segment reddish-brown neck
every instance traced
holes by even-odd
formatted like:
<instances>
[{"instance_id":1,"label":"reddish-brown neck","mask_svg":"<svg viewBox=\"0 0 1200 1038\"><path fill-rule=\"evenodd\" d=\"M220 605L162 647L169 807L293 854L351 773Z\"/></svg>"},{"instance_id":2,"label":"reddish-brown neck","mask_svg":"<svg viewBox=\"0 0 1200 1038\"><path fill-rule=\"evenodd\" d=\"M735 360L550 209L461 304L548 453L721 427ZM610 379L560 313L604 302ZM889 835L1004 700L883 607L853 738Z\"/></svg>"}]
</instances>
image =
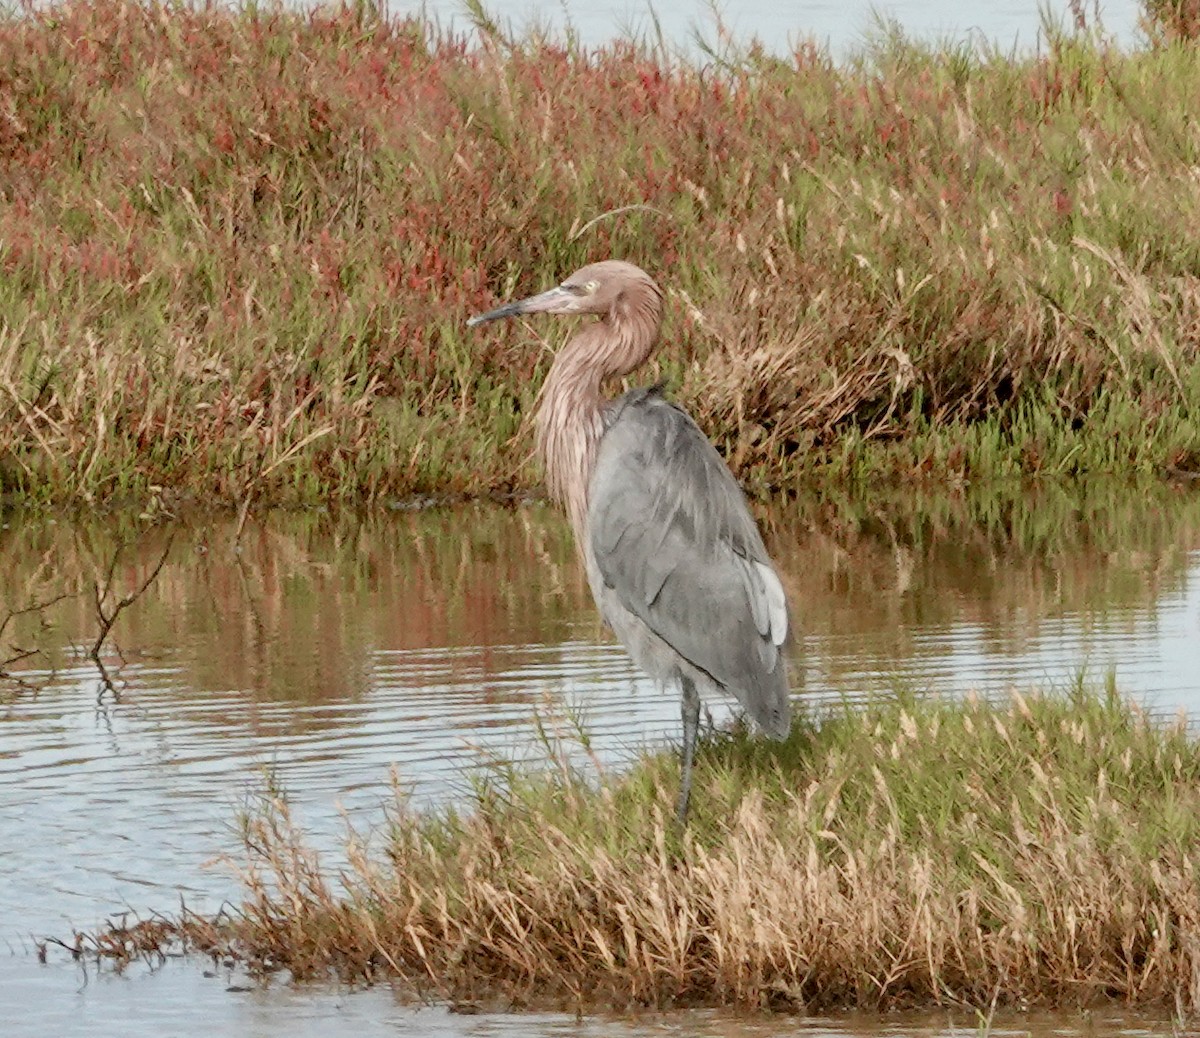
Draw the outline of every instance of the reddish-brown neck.
<instances>
[{"instance_id":1,"label":"reddish-brown neck","mask_svg":"<svg viewBox=\"0 0 1200 1038\"><path fill-rule=\"evenodd\" d=\"M588 488L597 448L604 429L602 383L607 379L627 375L642 365L650 355L658 335L662 311L661 296L656 286L650 281L624 290L609 312L601 320L583 327L557 355L544 384L536 417L538 450L544 465L551 494L566 508L580 547L585 533Z\"/></svg>"}]
</instances>

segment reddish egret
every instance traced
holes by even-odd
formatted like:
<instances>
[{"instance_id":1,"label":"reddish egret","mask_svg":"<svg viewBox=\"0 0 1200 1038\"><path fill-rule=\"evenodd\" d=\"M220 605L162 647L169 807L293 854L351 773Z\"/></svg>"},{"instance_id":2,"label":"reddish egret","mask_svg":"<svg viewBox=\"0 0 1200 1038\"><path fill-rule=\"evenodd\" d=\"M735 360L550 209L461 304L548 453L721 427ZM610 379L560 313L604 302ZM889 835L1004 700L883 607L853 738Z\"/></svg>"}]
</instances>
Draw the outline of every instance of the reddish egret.
<instances>
[{"instance_id":1,"label":"reddish egret","mask_svg":"<svg viewBox=\"0 0 1200 1038\"><path fill-rule=\"evenodd\" d=\"M682 694L683 743L677 817L686 823L702 693L732 694L764 733L781 740L789 732L790 708L783 647L789 622L784 592L737 482L693 419L653 388L633 389L610 401L602 393L603 382L630 374L647 360L657 340L662 316L662 292L646 272L627 262L610 260L585 266L552 289L472 318L469 325L522 314L594 315L556 356L543 388L536 417L537 440L551 492L567 510L598 608L637 665L664 684L678 684Z\"/></svg>"}]
</instances>

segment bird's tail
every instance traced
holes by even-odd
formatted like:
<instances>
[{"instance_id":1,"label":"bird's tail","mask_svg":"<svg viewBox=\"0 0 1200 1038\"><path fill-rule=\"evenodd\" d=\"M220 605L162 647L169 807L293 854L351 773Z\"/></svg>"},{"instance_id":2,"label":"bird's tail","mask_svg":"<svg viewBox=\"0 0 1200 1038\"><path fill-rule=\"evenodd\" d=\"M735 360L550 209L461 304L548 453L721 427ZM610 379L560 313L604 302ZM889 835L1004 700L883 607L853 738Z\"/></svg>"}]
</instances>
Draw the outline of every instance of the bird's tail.
<instances>
[{"instance_id":1,"label":"bird's tail","mask_svg":"<svg viewBox=\"0 0 1200 1038\"><path fill-rule=\"evenodd\" d=\"M776 667L767 680L759 685L754 696L746 704L748 714L762 732L775 740L787 739L791 725L791 704L785 663L780 653Z\"/></svg>"}]
</instances>

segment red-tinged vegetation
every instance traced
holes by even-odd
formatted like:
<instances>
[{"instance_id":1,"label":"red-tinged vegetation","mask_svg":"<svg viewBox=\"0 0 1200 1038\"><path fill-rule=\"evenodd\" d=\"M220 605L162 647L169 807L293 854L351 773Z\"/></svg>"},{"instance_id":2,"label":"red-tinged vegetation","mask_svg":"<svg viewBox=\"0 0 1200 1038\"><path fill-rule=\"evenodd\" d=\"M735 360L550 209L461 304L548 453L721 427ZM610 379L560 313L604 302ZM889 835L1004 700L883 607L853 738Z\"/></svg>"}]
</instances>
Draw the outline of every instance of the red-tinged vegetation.
<instances>
[{"instance_id":1,"label":"red-tinged vegetation","mask_svg":"<svg viewBox=\"0 0 1200 1038\"><path fill-rule=\"evenodd\" d=\"M1182 44L1123 54L1085 37L1055 38L1044 55L1012 59L890 41L841 66L810 44L783 61L753 51L718 66L680 60L627 40L586 52L552 42L452 35L416 19L386 19L365 5L305 12L101 0L76 0L7 15L0 23L0 306L0 491L34 500L99 501L157 493L233 503L500 491L535 483L525 426L556 332L541 324L469 333L463 319L509 293L533 291L588 260L615 254L645 265L671 292L661 371L741 472L761 488L821 478L982 479L1032 470L1068 473L1192 470L1200 459L1195 368L1200 314L1200 196L1190 110L1200 85L1200 56Z\"/></svg>"}]
</instances>

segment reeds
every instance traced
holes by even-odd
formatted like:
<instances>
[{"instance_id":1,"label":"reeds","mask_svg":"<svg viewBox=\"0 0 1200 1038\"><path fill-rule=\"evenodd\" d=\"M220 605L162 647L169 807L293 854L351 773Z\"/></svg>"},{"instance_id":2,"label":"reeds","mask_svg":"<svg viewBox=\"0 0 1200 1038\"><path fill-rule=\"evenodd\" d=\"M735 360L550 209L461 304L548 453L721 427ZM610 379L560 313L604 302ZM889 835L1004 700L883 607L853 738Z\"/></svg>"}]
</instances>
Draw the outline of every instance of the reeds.
<instances>
[{"instance_id":1,"label":"reeds","mask_svg":"<svg viewBox=\"0 0 1200 1038\"><path fill-rule=\"evenodd\" d=\"M1014 695L1006 702L899 699L802 718L781 747L739 734L710 736L699 758L693 820L682 835L671 820L678 761L671 753L646 757L624 775L584 774L556 752L546 770L499 769L478 784L469 806L414 814L398 792L386 828L373 847L352 833L344 867L331 869L308 847L284 797L273 790L244 819L246 901L217 927L183 919L179 932L215 954L239 956L258 968L287 968L300 977L392 978L412 993L509 1005L729 1005L802 1009L928 1005L1088 1005L1105 999L1187 1013L1200 1005L1200 891L1196 875L1200 812L1200 747L1183 724L1158 724L1114 694L1074 688L1050 695Z\"/></svg>"},{"instance_id":2,"label":"reeds","mask_svg":"<svg viewBox=\"0 0 1200 1038\"><path fill-rule=\"evenodd\" d=\"M647 266L671 289L661 373L755 488L866 479L979 481L1013 474L1190 473L1200 464L1195 363L1200 328L1200 203L1192 100L1200 87L1200 51L1178 44L1123 54L1090 34L1052 35L1039 56L1017 57L947 45L922 47L889 35L842 65L809 44L782 60L752 48L705 64L629 39L592 50L532 37L458 36L422 20L388 18L368 3L313 11L111 0L69 0L0 18L0 493L38 501L284 503L508 490L535 482L524 424L547 364L547 324L469 333L464 317L506 295L534 290L588 259L619 254Z\"/></svg>"}]
</instances>

